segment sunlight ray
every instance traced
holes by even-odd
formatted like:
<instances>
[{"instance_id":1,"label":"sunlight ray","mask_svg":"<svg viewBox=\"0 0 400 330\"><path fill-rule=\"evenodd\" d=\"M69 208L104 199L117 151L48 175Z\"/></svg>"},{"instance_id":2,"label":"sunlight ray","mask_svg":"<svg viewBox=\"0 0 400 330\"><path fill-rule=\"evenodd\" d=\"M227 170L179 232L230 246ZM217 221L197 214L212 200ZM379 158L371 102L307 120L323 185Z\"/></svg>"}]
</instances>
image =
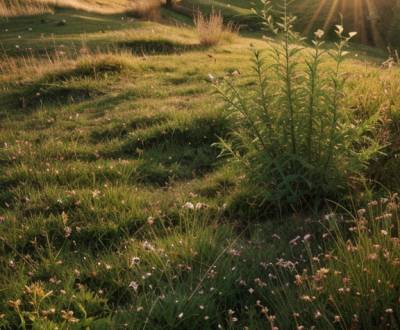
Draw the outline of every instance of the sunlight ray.
<instances>
[{"instance_id":1,"label":"sunlight ray","mask_svg":"<svg viewBox=\"0 0 400 330\"><path fill-rule=\"evenodd\" d=\"M328 29L332 22L334 18L334 16L337 12L337 8L339 4L339 0L334 0L331 7L324 24L323 29L326 30Z\"/></svg>"},{"instance_id":2,"label":"sunlight ray","mask_svg":"<svg viewBox=\"0 0 400 330\"><path fill-rule=\"evenodd\" d=\"M313 28L315 29L314 25L320 15L328 0L321 0L318 7L315 12L310 21L307 25L305 29L305 33L308 34L310 33Z\"/></svg>"},{"instance_id":3,"label":"sunlight ray","mask_svg":"<svg viewBox=\"0 0 400 330\"><path fill-rule=\"evenodd\" d=\"M379 31L376 23L378 18L377 9L373 2L370 0L366 0L367 9L368 11L368 15L367 19L368 19L372 36L372 40L374 45L376 45L383 46L384 44L383 39Z\"/></svg>"}]
</instances>

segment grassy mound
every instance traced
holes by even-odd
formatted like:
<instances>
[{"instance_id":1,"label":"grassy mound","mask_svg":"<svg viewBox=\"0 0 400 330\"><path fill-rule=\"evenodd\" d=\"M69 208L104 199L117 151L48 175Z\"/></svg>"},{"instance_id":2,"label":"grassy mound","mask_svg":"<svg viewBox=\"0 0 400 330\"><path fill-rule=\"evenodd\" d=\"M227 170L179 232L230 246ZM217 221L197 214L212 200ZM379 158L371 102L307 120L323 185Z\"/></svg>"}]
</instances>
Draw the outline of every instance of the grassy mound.
<instances>
[{"instance_id":1,"label":"grassy mound","mask_svg":"<svg viewBox=\"0 0 400 330\"><path fill-rule=\"evenodd\" d=\"M24 82L22 87L18 87L19 91L10 94L9 98L11 105L15 105L16 99L22 108L36 107L51 103L61 104L62 103L78 103L87 99L104 94L102 90L107 79L110 79L117 74L133 68L132 60L127 55L123 56L113 55L99 55L89 56L81 60L74 63L70 69L60 69L56 71L45 73L38 80Z\"/></svg>"}]
</instances>

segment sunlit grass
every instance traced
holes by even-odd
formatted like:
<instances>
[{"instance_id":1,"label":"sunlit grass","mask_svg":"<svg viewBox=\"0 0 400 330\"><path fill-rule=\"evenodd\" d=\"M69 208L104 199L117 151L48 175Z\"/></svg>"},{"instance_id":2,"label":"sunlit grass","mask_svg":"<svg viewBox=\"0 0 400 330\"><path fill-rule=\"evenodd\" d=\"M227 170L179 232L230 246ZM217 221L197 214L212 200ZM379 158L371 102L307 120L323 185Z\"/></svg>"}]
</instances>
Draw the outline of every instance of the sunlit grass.
<instances>
[{"instance_id":1,"label":"sunlit grass","mask_svg":"<svg viewBox=\"0 0 400 330\"><path fill-rule=\"evenodd\" d=\"M397 281L398 273L395 267L397 229L379 221L381 205L388 205L389 199L367 204L382 189L378 182L393 190L398 190L400 98L398 83L400 72L395 62L381 67L382 58L370 49L353 45L342 68L348 84L342 95L343 108L359 122L375 114L381 116L373 137L384 147L367 169L365 182L352 182L354 196L341 196L350 211L344 211L331 201L320 213L274 213L261 216L259 205L248 205L251 198L243 188L244 177L228 161L218 158L219 151L213 144L221 138L230 139L231 121L222 111L224 104L210 82L233 79L240 88L253 89L250 44L259 49L266 44L256 33L247 38L237 36L211 48L198 47L199 41L194 27L171 21L148 22L121 15L102 15L70 9L56 9L54 15L10 18L1 22L3 50L0 75L0 329L27 328L46 329L84 327L95 329L141 328L150 329L260 329L277 327L286 329L350 327L356 313L361 326L396 326L398 289L378 290ZM364 224L352 209L352 202L374 212L367 224L386 225L371 232L349 231L355 220L358 225ZM357 290L375 310L366 314L366 304L358 305ZM365 263L373 276L358 271L356 263ZM380 246L377 260L371 253L377 242ZM334 64L328 57L323 69L330 70ZM350 288L356 295L342 294L342 289ZM241 8L241 1L234 1L231 7ZM276 40L268 40L268 46L277 47ZM336 306L330 304L329 294L335 297ZM324 276L323 289L315 285ZM342 286L344 278L350 278L350 285ZM349 242L359 250L348 251ZM66 25L58 25L65 18Z\"/></svg>"}]
</instances>

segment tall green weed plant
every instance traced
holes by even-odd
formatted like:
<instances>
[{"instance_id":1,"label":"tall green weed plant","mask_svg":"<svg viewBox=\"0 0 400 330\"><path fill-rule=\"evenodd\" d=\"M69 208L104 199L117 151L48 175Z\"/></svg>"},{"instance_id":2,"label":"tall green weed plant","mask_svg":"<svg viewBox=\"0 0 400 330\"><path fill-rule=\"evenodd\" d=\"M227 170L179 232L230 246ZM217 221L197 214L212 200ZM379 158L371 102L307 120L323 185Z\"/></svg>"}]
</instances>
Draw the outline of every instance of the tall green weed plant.
<instances>
[{"instance_id":1,"label":"tall green weed plant","mask_svg":"<svg viewBox=\"0 0 400 330\"><path fill-rule=\"evenodd\" d=\"M316 31L312 49L303 46L304 41L293 29L296 18L289 14L287 0L280 8L280 19L274 20L275 15L271 15L272 7L269 1L262 0L264 7L258 14L262 19L264 27L276 35L278 42L267 42L266 50L252 49L252 70L254 74L249 88L238 88L231 79L215 85L225 101L227 114L232 119L233 129L229 140L221 140L218 144L222 151L221 156L229 156L245 174L246 180L256 201L263 205L277 205L281 208L291 207L317 206L326 198L334 198L348 186L349 178L361 177L361 173L372 156L379 150L379 146L370 138L375 118L370 118L361 124L354 125L350 111L342 106L346 79L342 73L342 65L348 53L345 49L355 32L346 35L341 25L336 26L337 41L333 50L327 50L324 46L324 31L320 30ZM330 60L334 62L326 70L324 64Z\"/></svg>"}]
</instances>

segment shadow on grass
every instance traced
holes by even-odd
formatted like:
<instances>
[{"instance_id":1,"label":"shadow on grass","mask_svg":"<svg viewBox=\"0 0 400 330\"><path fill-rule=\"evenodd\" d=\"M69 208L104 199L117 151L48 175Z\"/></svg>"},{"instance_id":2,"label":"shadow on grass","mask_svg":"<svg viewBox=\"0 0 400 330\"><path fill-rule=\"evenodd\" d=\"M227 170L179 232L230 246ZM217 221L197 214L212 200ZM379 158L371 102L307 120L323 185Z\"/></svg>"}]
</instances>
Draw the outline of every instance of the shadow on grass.
<instances>
[{"instance_id":1,"label":"shadow on grass","mask_svg":"<svg viewBox=\"0 0 400 330\"><path fill-rule=\"evenodd\" d=\"M126 41L118 43L117 46L120 48L128 49L137 55L163 55L178 54L193 51L204 50L205 48L198 44L185 44L166 39L161 39L157 40L140 40Z\"/></svg>"}]
</instances>

